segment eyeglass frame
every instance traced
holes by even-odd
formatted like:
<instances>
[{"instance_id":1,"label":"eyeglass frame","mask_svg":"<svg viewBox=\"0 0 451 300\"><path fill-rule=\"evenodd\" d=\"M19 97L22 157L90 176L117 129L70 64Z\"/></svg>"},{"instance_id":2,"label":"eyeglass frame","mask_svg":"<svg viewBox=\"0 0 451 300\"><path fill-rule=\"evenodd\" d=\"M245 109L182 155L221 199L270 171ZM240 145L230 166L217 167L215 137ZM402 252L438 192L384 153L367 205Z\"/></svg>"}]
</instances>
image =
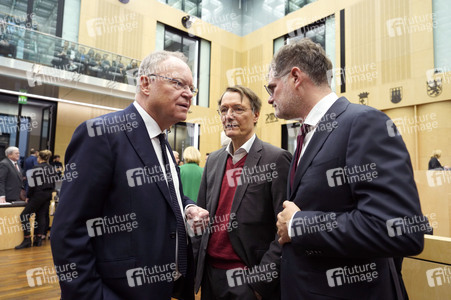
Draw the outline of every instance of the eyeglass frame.
<instances>
[{"instance_id":1,"label":"eyeglass frame","mask_svg":"<svg viewBox=\"0 0 451 300\"><path fill-rule=\"evenodd\" d=\"M269 87L270 86L264 85L265 88L267 92L270 96L271 98L273 95L274 91L271 91ZM292 69L288 70L288 72L282 76L278 77L277 78L277 79L281 79L286 76L290 74L291 70Z\"/></svg>"},{"instance_id":2,"label":"eyeglass frame","mask_svg":"<svg viewBox=\"0 0 451 300\"><path fill-rule=\"evenodd\" d=\"M185 90L189 90L193 95L194 98L198 93L199 91L194 85L190 86L186 84L184 84L180 81L176 79L164 76L157 74L150 74L146 76L156 76L167 80L175 84L173 85L177 90L181 90L181 89Z\"/></svg>"},{"instance_id":3,"label":"eyeglass frame","mask_svg":"<svg viewBox=\"0 0 451 300\"><path fill-rule=\"evenodd\" d=\"M242 107L243 109L243 111L239 113L237 113L237 110L236 110L231 107L229 107L224 115L222 114L220 108L217 111L221 118L222 117L226 117L230 110L233 111L229 114L234 117L238 115L239 116L241 115L248 110L252 110L253 114L254 112L254 108L248 108Z\"/></svg>"}]
</instances>

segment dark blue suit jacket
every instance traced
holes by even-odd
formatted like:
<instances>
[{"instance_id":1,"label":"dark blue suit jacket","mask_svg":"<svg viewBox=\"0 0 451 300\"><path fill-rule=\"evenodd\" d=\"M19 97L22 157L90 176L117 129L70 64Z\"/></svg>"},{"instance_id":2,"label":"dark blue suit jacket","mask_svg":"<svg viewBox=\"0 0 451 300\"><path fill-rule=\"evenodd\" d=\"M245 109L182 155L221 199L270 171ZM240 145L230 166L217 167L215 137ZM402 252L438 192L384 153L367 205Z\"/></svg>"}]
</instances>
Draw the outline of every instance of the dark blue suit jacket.
<instances>
[{"instance_id":1,"label":"dark blue suit jacket","mask_svg":"<svg viewBox=\"0 0 451 300\"><path fill-rule=\"evenodd\" d=\"M295 214L291 228L293 233L292 242L284 245L281 266L282 299L396 299L397 295L406 293L400 276L401 257L420 253L423 248L424 231L393 227L396 222L413 218L420 222L422 215L409 155L401 136L397 134L394 124L385 114L371 107L353 104L343 97L336 101L320 122L298 166L292 189L288 186L288 199L296 204L301 210Z\"/></svg>"},{"instance_id":2,"label":"dark blue suit jacket","mask_svg":"<svg viewBox=\"0 0 451 300\"><path fill-rule=\"evenodd\" d=\"M174 271L176 258L176 218L170 203L170 194L144 123L135 107L131 104L126 110L108 114L81 124L76 130L68 147L65 158L69 167L65 171L65 176L69 172L78 177L64 182L52 229L52 252L57 269L66 270L65 265L74 263L78 277L72 280L60 280L63 299L170 299L174 284L171 275ZM183 299L193 299L193 271L191 246L189 244L189 268L186 280L191 283L186 286ZM184 206L195 203L184 196L180 185L180 192Z\"/></svg>"}]
</instances>

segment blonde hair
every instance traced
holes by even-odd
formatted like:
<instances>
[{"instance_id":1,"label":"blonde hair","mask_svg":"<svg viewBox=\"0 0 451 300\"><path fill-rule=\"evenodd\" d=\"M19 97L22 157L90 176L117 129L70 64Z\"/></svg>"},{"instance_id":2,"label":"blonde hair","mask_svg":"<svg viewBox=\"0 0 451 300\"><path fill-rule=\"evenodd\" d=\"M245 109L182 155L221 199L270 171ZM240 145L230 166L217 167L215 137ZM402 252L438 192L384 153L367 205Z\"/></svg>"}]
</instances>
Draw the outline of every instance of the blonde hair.
<instances>
[{"instance_id":1,"label":"blonde hair","mask_svg":"<svg viewBox=\"0 0 451 300\"><path fill-rule=\"evenodd\" d=\"M40 159L46 162L48 162L51 156L52 156L52 152L49 150L41 150L40 152L39 150L39 155L38 155Z\"/></svg>"},{"instance_id":2,"label":"blonde hair","mask_svg":"<svg viewBox=\"0 0 451 300\"><path fill-rule=\"evenodd\" d=\"M442 151L438 149L437 149L432 152L432 156L430 157L440 158L441 156Z\"/></svg>"},{"instance_id":3,"label":"blonde hair","mask_svg":"<svg viewBox=\"0 0 451 300\"><path fill-rule=\"evenodd\" d=\"M184 162L187 163L195 163L199 165L201 156L201 154L199 151L199 150L192 146L190 146L186 148L183 153Z\"/></svg>"}]
</instances>

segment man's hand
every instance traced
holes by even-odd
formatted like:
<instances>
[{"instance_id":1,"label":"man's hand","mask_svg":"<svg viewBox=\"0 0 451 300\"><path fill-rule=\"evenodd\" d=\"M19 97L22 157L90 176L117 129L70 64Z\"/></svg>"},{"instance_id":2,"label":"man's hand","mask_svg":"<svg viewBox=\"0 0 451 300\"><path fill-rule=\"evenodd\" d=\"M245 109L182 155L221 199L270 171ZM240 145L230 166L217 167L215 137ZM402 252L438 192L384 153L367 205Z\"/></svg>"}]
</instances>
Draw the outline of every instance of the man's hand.
<instances>
[{"instance_id":1,"label":"man's hand","mask_svg":"<svg viewBox=\"0 0 451 300\"><path fill-rule=\"evenodd\" d=\"M257 300L262 300L263 298L262 297L258 292L254 291L255 297L256 295Z\"/></svg>"},{"instance_id":2,"label":"man's hand","mask_svg":"<svg viewBox=\"0 0 451 300\"><path fill-rule=\"evenodd\" d=\"M198 232L197 228L201 228L202 234L207 227L209 223L209 212L206 210L198 206L194 205L187 207L185 213L187 221L187 222L191 228L190 228L193 233L197 233ZM193 234L196 235L198 234Z\"/></svg>"},{"instance_id":3,"label":"man's hand","mask_svg":"<svg viewBox=\"0 0 451 300\"><path fill-rule=\"evenodd\" d=\"M7 197L4 196L0 197L0 203L6 203L6 198Z\"/></svg>"},{"instance_id":4,"label":"man's hand","mask_svg":"<svg viewBox=\"0 0 451 300\"><path fill-rule=\"evenodd\" d=\"M288 234L288 224L294 214L298 211L300 211L300 209L297 205L290 201L285 201L283 202L283 206L284 210L278 214L277 218L278 220L276 224L278 230L277 232L279 236L279 238L278 242L282 245L286 243L291 242L291 239Z\"/></svg>"}]
</instances>

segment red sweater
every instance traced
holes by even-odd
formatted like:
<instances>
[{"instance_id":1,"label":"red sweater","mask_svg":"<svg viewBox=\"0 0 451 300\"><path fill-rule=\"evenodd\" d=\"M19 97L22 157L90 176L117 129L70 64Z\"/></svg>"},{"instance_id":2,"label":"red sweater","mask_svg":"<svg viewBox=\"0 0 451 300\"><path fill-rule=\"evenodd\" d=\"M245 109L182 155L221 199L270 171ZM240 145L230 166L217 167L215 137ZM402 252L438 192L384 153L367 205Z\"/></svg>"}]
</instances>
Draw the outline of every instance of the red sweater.
<instances>
[{"instance_id":1,"label":"red sweater","mask_svg":"<svg viewBox=\"0 0 451 300\"><path fill-rule=\"evenodd\" d=\"M236 253L233 248L228 235L227 226L229 219L233 200L237 186L240 185L239 178L241 174L247 155L234 165L232 161L232 157L228 156L225 174L224 173L221 189L218 205L215 216L215 221L212 225L212 231L210 235L209 243L207 249L208 261L214 268L223 269L245 268L245 264Z\"/></svg>"}]
</instances>

